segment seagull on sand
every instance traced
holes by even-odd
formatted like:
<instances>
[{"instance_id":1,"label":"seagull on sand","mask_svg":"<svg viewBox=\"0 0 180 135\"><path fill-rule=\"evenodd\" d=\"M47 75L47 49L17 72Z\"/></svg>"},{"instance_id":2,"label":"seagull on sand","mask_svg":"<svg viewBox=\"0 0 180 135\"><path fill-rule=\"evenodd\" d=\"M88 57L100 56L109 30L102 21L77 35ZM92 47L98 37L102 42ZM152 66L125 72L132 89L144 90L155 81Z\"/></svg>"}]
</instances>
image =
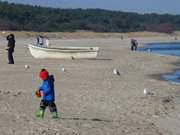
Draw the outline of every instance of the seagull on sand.
<instances>
[{"instance_id":1,"label":"seagull on sand","mask_svg":"<svg viewBox=\"0 0 180 135\"><path fill-rule=\"evenodd\" d=\"M120 75L120 73L115 67L113 70L113 74L116 75Z\"/></svg>"},{"instance_id":2,"label":"seagull on sand","mask_svg":"<svg viewBox=\"0 0 180 135\"><path fill-rule=\"evenodd\" d=\"M144 95L152 95L150 96L154 95L154 93L149 91L145 88L144 89L143 93L144 91Z\"/></svg>"},{"instance_id":3,"label":"seagull on sand","mask_svg":"<svg viewBox=\"0 0 180 135\"><path fill-rule=\"evenodd\" d=\"M29 69L31 67L29 65L25 65L24 67L25 69Z\"/></svg>"}]
</instances>

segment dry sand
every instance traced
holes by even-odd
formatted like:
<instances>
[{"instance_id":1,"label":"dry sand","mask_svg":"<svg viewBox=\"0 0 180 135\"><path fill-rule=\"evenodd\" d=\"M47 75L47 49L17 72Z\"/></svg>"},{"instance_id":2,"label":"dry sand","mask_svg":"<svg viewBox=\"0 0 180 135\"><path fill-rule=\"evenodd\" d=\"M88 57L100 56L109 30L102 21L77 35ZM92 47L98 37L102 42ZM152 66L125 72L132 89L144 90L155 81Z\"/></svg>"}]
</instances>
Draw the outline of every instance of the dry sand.
<instances>
[{"instance_id":1,"label":"dry sand","mask_svg":"<svg viewBox=\"0 0 180 135\"><path fill-rule=\"evenodd\" d=\"M96 60L65 60L61 59L57 60L49 59L44 60L34 59L30 54L27 48L27 44L33 42L34 38L16 38L17 41L14 55L15 65L7 65L7 55L5 49L7 43L5 39L1 37L0 48L0 134L3 135L176 135L180 134L180 111L179 107L180 99L179 85L173 85L167 82L158 79L159 75L172 71L178 67L175 63L179 61L179 57L171 57L148 54L140 52L130 52L130 39L126 38L122 40L118 38L76 39L50 39L50 43L54 46L100 46L100 51ZM34 91L38 88L40 81L38 77L38 73L41 68L46 68L55 76L56 102L60 115L60 120L55 120L51 119L50 114L47 108L44 119L40 120L35 117L35 111L38 109L40 100L33 95ZM153 37L137 37L141 47L145 43L149 42L170 41L175 39L170 36L157 36ZM144 87L155 94L146 96L143 93ZM113 68L119 69L120 76L113 75ZM30 65L29 69L24 68L25 65ZM63 67L65 68L65 73L60 69Z\"/></svg>"}]
</instances>

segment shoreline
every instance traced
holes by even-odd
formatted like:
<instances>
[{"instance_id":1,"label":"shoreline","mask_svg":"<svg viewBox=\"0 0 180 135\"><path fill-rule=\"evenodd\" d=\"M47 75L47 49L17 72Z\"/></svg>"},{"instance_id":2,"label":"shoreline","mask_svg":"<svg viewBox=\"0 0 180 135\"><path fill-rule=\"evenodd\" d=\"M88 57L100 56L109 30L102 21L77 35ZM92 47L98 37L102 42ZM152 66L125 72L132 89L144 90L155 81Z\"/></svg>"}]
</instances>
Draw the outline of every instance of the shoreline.
<instances>
[{"instance_id":1,"label":"shoreline","mask_svg":"<svg viewBox=\"0 0 180 135\"><path fill-rule=\"evenodd\" d=\"M177 85L179 84L180 86L180 81L179 83L174 81L177 81L175 80L171 80L170 78L168 79L169 78L164 76L168 75L175 76L175 73L180 70L178 67L178 62L176 63L172 63L177 66L177 68L169 71L169 72L163 74L151 75L149 76L155 79L161 80L163 81L167 81L168 83ZM162 45L162 46L165 45L169 44L169 49L172 49L170 48L171 44L176 44L180 45L180 42L178 41L172 42L172 41L170 42L157 42L145 43L143 47L139 48L141 49L145 48L149 46L151 47L151 45L158 45L158 47ZM168 54L162 54L159 52L154 51L156 52L149 52L146 50L139 50L139 49L136 51L147 53L149 55L156 55L162 57L169 57L173 56L176 57L180 57L180 56L179 56L175 54L174 55ZM156 47L153 48L156 49ZM161 50L162 49L158 50L161 51Z\"/></svg>"}]
</instances>

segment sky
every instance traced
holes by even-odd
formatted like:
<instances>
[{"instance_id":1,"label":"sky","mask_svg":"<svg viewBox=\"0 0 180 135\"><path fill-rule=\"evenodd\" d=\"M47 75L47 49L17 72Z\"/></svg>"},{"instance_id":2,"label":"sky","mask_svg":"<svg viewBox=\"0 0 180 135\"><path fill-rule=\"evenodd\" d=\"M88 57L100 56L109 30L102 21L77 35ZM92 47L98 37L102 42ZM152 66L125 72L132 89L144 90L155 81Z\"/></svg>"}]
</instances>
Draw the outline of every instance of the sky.
<instances>
[{"instance_id":1,"label":"sky","mask_svg":"<svg viewBox=\"0 0 180 135\"><path fill-rule=\"evenodd\" d=\"M102 9L115 10L129 12L135 12L143 14L146 13L153 13L166 14L164 13L172 14L176 14L180 15L180 0L0 0L2 1L6 1L10 2L17 3L27 4L44 6L48 7L63 8L84 8L82 9L91 8L98 8Z\"/></svg>"}]
</instances>

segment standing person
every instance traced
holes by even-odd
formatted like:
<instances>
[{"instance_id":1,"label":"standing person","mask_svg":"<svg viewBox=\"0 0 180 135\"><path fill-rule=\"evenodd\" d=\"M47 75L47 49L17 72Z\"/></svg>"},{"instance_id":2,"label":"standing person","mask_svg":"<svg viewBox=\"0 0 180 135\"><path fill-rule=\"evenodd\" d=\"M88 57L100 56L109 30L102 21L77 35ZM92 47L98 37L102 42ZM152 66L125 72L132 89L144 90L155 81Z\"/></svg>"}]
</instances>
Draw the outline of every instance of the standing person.
<instances>
[{"instance_id":1,"label":"standing person","mask_svg":"<svg viewBox=\"0 0 180 135\"><path fill-rule=\"evenodd\" d=\"M52 118L58 118L58 115L56 105L54 101L55 101L54 83L54 80L55 82L53 75L49 75L48 71L46 69L42 69L39 74L39 76L42 81L42 82L39 88L36 92L36 96L38 97L42 97L42 99L40 103L40 108L37 112L36 115L38 118L42 118L44 117L44 113L47 106L48 106L50 111L52 115Z\"/></svg>"},{"instance_id":2,"label":"standing person","mask_svg":"<svg viewBox=\"0 0 180 135\"><path fill-rule=\"evenodd\" d=\"M49 47L49 38L48 37L44 37L44 39L45 47Z\"/></svg>"},{"instance_id":3,"label":"standing person","mask_svg":"<svg viewBox=\"0 0 180 135\"><path fill-rule=\"evenodd\" d=\"M39 45L43 46L44 44L44 37L43 36L39 36Z\"/></svg>"},{"instance_id":4,"label":"standing person","mask_svg":"<svg viewBox=\"0 0 180 135\"><path fill-rule=\"evenodd\" d=\"M37 36L36 40L37 38L37 45L41 44L40 43L40 36Z\"/></svg>"},{"instance_id":5,"label":"standing person","mask_svg":"<svg viewBox=\"0 0 180 135\"><path fill-rule=\"evenodd\" d=\"M135 50L136 52L138 44L137 40L133 39L131 39L131 50L134 51Z\"/></svg>"},{"instance_id":6,"label":"standing person","mask_svg":"<svg viewBox=\"0 0 180 135\"><path fill-rule=\"evenodd\" d=\"M6 38L8 41L7 49L6 49L8 52L8 60L9 60L8 64L14 64L14 60L13 56L15 45L15 38L14 34L11 34L6 37Z\"/></svg>"},{"instance_id":7,"label":"standing person","mask_svg":"<svg viewBox=\"0 0 180 135\"><path fill-rule=\"evenodd\" d=\"M138 46L138 42L139 41L135 40L135 52L137 50Z\"/></svg>"},{"instance_id":8,"label":"standing person","mask_svg":"<svg viewBox=\"0 0 180 135\"><path fill-rule=\"evenodd\" d=\"M43 46L41 45L45 44L43 43L44 41L43 40L43 36L39 35L38 37L37 35L36 42L37 40L37 45Z\"/></svg>"}]
</instances>

